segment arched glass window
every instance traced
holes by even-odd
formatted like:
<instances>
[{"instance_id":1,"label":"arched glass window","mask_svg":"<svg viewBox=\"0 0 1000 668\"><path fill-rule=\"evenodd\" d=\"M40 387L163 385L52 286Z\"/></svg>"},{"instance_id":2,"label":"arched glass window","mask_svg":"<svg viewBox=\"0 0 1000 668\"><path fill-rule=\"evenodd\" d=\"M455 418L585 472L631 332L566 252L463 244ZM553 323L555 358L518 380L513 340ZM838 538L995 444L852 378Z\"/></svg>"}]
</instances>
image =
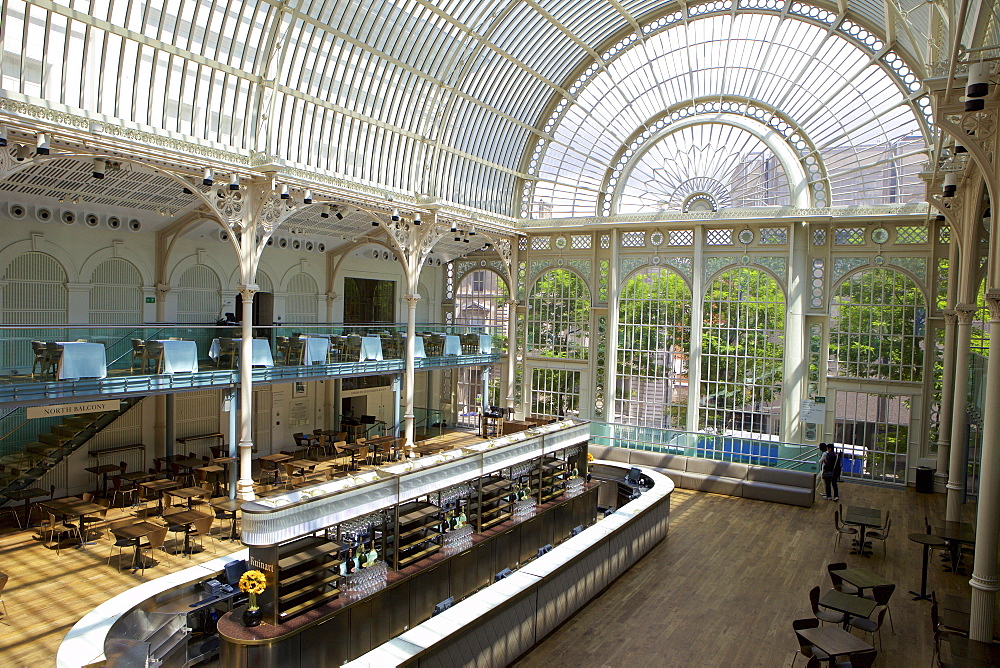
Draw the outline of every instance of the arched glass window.
<instances>
[{"instance_id":1,"label":"arched glass window","mask_svg":"<svg viewBox=\"0 0 1000 668\"><path fill-rule=\"evenodd\" d=\"M922 377L926 315L925 298L918 285L902 272L884 268L873 268L852 273L841 282L834 295L831 308L830 357L832 376L903 381L920 381Z\"/></svg>"},{"instance_id":2,"label":"arched glass window","mask_svg":"<svg viewBox=\"0 0 1000 668\"><path fill-rule=\"evenodd\" d=\"M528 355L586 360L588 356L591 296L588 287L578 275L566 269L554 269L543 274L535 283L527 301L527 322L526 351Z\"/></svg>"},{"instance_id":3,"label":"arched glass window","mask_svg":"<svg viewBox=\"0 0 1000 668\"><path fill-rule=\"evenodd\" d=\"M687 424L688 366L690 352L692 295L689 287L678 273L669 269L649 268L632 275L623 287L619 301L618 352L618 369L615 414L615 422L635 425L684 430Z\"/></svg>"},{"instance_id":4,"label":"arched glass window","mask_svg":"<svg viewBox=\"0 0 1000 668\"><path fill-rule=\"evenodd\" d=\"M317 297L318 289L316 281L309 275L305 273L300 273L290 278L286 300L286 306L285 321L289 323L313 323L318 321L317 311L318 307Z\"/></svg>"},{"instance_id":5,"label":"arched glass window","mask_svg":"<svg viewBox=\"0 0 1000 668\"><path fill-rule=\"evenodd\" d=\"M499 348L506 343L506 326L509 307L506 303L509 297L507 285L497 273L489 269L484 268L471 271L462 278L454 293L454 324L482 327L481 332L491 334L494 338L494 345ZM459 424L476 427L478 417L466 414L477 412L482 403L478 401L483 392L482 366L468 366L458 369L458 404ZM499 362L491 365L485 405L501 405L500 389L501 369Z\"/></svg>"},{"instance_id":6,"label":"arched glass window","mask_svg":"<svg viewBox=\"0 0 1000 668\"><path fill-rule=\"evenodd\" d=\"M783 360L785 312L785 299L781 288L772 276L761 270L745 267L726 271L715 279L708 288L704 301L704 319L701 364L701 392L698 429L712 433L774 439L780 432L781 382L783 375Z\"/></svg>"},{"instance_id":7,"label":"arched glass window","mask_svg":"<svg viewBox=\"0 0 1000 668\"><path fill-rule=\"evenodd\" d=\"M178 282L178 290L177 323L215 323L220 315L221 307L221 283L215 272L205 265L194 265L183 272Z\"/></svg>"},{"instance_id":8,"label":"arched glass window","mask_svg":"<svg viewBox=\"0 0 1000 668\"><path fill-rule=\"evenodd\" d=\"M89 322L97 324L133 324L142 322L143 299L141 274L131 262L121 258L109 258L98 265L94 270L91 281Z\"/></svg>"}]
</instances>

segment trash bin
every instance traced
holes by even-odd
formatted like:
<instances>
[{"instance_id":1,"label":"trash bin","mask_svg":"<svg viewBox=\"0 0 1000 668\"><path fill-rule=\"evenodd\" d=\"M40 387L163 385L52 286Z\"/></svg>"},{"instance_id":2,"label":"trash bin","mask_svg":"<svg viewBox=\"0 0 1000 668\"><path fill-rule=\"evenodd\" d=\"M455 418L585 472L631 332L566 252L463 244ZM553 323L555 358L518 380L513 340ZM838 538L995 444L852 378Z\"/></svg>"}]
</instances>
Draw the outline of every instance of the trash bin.
<instances>
[{"instance_id":1,"label":"trash bin","mask_svg":"<svg viewBox=\"0 0 1000 668\"><path fill-rule=\"evenodd\" d=\"M918 466L916 469L916 492L929 494L934 492L934 477L935 469L924 466Z\"/></svg>"}]
</instances>

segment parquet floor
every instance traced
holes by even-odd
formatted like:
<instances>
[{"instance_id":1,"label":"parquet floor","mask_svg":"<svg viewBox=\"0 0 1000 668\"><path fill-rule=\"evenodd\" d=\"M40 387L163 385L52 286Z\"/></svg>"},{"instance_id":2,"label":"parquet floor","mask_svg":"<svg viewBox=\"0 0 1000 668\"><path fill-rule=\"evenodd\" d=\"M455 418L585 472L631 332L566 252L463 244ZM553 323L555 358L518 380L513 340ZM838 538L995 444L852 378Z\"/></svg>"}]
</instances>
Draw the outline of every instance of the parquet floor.
<instances>
[{"instance_id":1,"label":"parquet floor","mask_svg":"<svg viewBox=\"0 0 1000 668\"><path fill-rule=\"evenodd\" d=\"M9 625L0 624L0 667L9 668L28 666L35 668L54 666L57 649L64 636L77 621L100 603L141 583L242 548L242 544L210 538L205 540L206 550L190 557L155 552L156 565L141 574L125 570L117 573L118 552L116 548L111 567L107 564L112 544L103 537L82 549L72 547L67 539L57 556L55 548L48 548L35 538L33 529L20 531L5 529L0 536L0 571L9 574L9 581L2 594L9 616ZM126 510L114 509L108 519L127 516ZM125 559L132 559L132 550L126 548ZM168 549L172 547L173 535L166 540ZM229 531L227 522L222 532Z\"/></svg>"},{"instance_id":2,"label":"parquet floor","mask_svg":"<svg viewBox=\"0 0 1000 668\"><path fill-rule=\"evenodd\" d=\"M836 559L878 571L899 585L891 606L896 633L885 630L879 666L926 666L931 658L929 603L911 601L905 592L919 587L920 547L908 541L905 534L921 529L924 515L942 517L945 497L864 485L843 484L841 502L889 509L894 518L887 555L868 559L849 555L845 544L835 550L832 526L833 503L820 500L810 509L679 490L674 493L669 537L607 590L517 663L520 668L575 666L788 666L796 646L789 621L810 615L807 593L813 585L829 586L825 565ZM189 558L156 552L157 566L140 575L107 566L110 544L102 539L84 549L47 549L28 531L8 531L0 536L0 569L11 576L3 595L9 614L9 626L0 624L0 667L52 666L59 643L74 623L98 604L138 584L242 547L212 538L207 551ZM969 595L968 577L948 574L932 563L928 588Z\"/></svg>"},{"instance_id":3,"label":"parquet floor","mask_svg":"<svg viewBox=\"0 0 1000 668\"><path fill-rule=\"evenodd\" d=\"M752 667L788 666L798 647L790 625L793 619L812 617L807 592L816 585L829 589L826 563L841 561L879 573L898 585L890 605L895 631L885 627L877 666L930 666L933 647L928 602L913 602L907 591L920 589L921 546L907 540L907 534L923 530L924 516L944 517L944 495L921 495L913 491L847 483L841 485L841 503L889 509L893 520L885 558L877 542L873 559L850 555L846 539L836 549L833 522L835 503L819 499L811 509L680 490L673 495L669 536L588 605L517 662L517 668L570 666L579 667ZM930 563L927 589L970 596L969 577L943 572L937 562ZM965 509L971 522L974 509L970 504ZM796 664L801 668L806 662L800 657Z\"/></svg>"}]
</instances>

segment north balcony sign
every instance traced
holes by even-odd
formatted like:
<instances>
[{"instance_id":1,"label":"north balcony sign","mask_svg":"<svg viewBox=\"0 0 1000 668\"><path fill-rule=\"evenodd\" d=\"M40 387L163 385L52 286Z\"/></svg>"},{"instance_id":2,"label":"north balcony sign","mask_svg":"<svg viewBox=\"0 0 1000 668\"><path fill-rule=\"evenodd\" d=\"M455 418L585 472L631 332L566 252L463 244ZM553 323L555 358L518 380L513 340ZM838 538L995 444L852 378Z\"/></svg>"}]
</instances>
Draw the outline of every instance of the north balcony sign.
<instances>
[{"instance_id":1,"label":"north balcony sign","mask_svg":"<svg viewBox=\"0 0 1000 668\"><path fill-rule=\"evenodd\" d=\"M90 413L114 411L120 410L121 400L105 400L100 401L70 404L61 404L57 405L28 407L26 411L26 418L31 419L66 416L84 413Z\"/></svg>"}]
</instances>

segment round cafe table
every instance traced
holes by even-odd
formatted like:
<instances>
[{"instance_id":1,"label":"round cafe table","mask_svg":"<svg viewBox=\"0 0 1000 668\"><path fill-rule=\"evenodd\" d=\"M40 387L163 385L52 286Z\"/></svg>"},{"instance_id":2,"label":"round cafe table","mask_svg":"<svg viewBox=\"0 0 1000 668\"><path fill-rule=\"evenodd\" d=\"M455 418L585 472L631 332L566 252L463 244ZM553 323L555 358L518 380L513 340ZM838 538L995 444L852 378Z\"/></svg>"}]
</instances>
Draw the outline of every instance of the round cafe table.
<instances>
[{"instance_id":1,"label":"round cafe table","mask_svg":"<svg viewBox=\"0 0 1000 668\"><path fill-rule=\"evenodd\" d=\"M927 573L929 549L933 547L941 548L946 547L947 543L946 541L934 535L923 533L911 533L907 536L910 540L923 546L921 586L920 594L911 590L909 593L913 595L913 600L930 600L930 596L926 593Z\"/></svg>"}]
</instances>

